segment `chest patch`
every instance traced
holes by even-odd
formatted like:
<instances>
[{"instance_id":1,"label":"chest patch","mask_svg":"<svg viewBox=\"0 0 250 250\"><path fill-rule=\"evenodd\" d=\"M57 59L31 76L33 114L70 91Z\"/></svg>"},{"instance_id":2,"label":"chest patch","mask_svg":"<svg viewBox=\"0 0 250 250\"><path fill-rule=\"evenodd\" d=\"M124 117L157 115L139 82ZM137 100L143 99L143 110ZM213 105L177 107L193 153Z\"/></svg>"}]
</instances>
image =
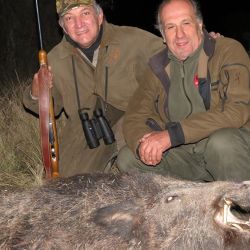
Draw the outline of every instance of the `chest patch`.
<instances>
[{"instance_id":1,"label":"chest patch","mask_svg":"<svg viewBox=\"0 0 250 250\"><path fill-rule=\"evenodd\" d=\"M120 59L121 57L121 52L119 48L115 48L111 50L109 54L107 62L109 66L115 65Z\"/></svg>"}]
</instances>

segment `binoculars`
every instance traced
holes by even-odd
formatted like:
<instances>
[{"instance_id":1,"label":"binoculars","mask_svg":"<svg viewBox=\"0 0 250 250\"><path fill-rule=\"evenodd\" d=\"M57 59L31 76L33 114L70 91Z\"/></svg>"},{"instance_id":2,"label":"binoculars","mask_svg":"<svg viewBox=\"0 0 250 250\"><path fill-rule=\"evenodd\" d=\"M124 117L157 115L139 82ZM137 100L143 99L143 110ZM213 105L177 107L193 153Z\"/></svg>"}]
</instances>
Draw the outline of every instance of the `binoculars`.
<instances>
[{"instance_id":1,"label":"binoculars","mask_svg":"<svg viewBox=\"0 0 250 250\"><path fill-rule=\"evenodd\" d=\"M79 110L78 112L81 120L84 134L88 145L90 149L97 148L100 144L99 140L103 138L103 140L106 145L111 144L115 141L114 133L113 132L108 121L104 115L101 109L98 109L93 112L93 116L90 120L88 113L84 112L83 110Z\"/></svg>"}]
</instances>

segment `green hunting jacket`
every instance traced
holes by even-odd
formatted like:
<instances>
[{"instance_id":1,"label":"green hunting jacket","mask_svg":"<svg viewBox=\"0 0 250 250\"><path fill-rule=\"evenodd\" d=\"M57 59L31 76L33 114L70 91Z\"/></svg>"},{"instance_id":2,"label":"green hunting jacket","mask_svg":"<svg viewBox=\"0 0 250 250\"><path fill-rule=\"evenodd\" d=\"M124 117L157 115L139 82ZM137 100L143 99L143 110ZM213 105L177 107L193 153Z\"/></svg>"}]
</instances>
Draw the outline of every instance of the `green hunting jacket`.
<instances>
[{"instance_id":1,"label":"green hunting jacket","mask_svg":"<svg viewBox=\"0 0 250 250\"><path fill-rule=\"evenodd\" d=\"M211 38L205 30L203 45L197 58L197 68L196 70L198 83L197 90L198 94L204 105L204 111L200 112L192 112L192 105L190 105L190 114L183 118L176 121L170 120L169 109L170 105L181 105L172 98L172 103L169 103L170 87L172 83L170 79L171 61L169 54L168 48L166 48L152 57L149 62L150 68L140 80L140 86L131 99L125 115L123 129L125 138L128 145L135 153L138 146L138 140L145 134L155 130L168 130L170 137L172 147L191 143L195 143L207 137L220 128L238 128L245 127L250 129L250 63L248 55L241 44L233 39L222 37L215 39ZM189 88L194 88L192 82Z\"/></svg>"},{"instance_id":2,"label":"green hunting jacket","mask_svg":"<svg viewBox=\"0 0 250 250\"><path fill-rule=\"evenodd\" d=\"M49 52L48 57L49 64L52 68L53 76L53 94L55 106L55 113L59 114L63 109L67 115L66 123L60 132L59 143L59 165L61 177L85 172L102 171L107 162L117 149L115 144L107 145L101 144L97 149L89 149L86 143L81 123L78 114L78 105L76 91L75 81L73 73L72 57L75 65L75 74L78 88L80 108L85 108L91 118L96 105L98 95L108 103L107 116L113 126L123 115L127 107L130 98L138 86L137 78L139 79L148 66L148 61L151 56L164 48L163 42L161 38L138 28L123 26L118 26L104 22L103 27L103 33L99 49L96 67L91 64L81 52L70 44L65 38ZM24 97L24 105L33 111L38 112L38 102L30 98L30 86L26 91Z\"/></svg>"}]
</instances>

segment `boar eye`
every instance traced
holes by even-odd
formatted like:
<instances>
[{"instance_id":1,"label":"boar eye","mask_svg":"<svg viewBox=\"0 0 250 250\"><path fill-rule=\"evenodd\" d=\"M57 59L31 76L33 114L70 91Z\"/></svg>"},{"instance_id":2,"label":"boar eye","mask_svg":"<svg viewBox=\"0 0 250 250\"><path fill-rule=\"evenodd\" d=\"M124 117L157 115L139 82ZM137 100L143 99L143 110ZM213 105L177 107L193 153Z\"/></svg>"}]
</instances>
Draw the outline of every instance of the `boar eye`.
<instances>
[{"instance_id":1,"label":"boar eye","mask_svg":"<svg viewBox=\"0 0 250 250\"><path fill-rule=\"evenodd\" d=\"M174 200L179 196L174 195L172 196L168 196L165 200L166 203L172 202Z\"/></svg>"}]
</instances>

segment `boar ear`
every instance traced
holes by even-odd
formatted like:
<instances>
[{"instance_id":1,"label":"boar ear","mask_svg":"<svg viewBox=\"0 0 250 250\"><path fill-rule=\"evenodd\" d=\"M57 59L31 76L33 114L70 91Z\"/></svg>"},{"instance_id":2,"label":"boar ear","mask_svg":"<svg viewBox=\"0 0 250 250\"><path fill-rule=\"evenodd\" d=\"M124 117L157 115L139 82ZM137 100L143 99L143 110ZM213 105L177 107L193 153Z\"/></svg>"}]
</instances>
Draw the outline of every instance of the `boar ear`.
<instances>
[{"instance_id":1,"label":"boar ear","mask_svg":"<svg viewBox=\"0 0 250 250\"><path fill-rule=\"evenodd\" d=\"M124 202L101 208L95 211L93 215L93 219L96 224L103 226L107 230L113 233L118 234L123 237L127 239L131 239L136 231L137 227L141 224L143 219L142 214L141 207L133 201L128 201Z\"/></svg>"}]
</instances>

